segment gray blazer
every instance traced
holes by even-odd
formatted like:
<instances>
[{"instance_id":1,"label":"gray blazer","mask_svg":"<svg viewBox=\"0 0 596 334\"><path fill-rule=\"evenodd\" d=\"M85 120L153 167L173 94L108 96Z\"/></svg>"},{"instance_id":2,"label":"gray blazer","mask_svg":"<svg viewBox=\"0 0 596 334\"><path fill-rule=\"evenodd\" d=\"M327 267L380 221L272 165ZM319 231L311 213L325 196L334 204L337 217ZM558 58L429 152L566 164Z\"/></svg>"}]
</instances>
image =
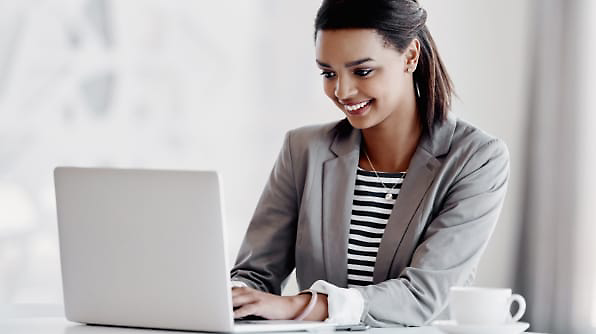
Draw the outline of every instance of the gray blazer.
<instances>
[{"instance_id":1,"label":"gray blazer","mask_svg":"<svg viewBox=\"0 0 596 334\"><path fill-rule=\"evenodd\" d=\"M415 326L429 323L446 307L449 286L471 284L476 268L497 221L505 195L509 173L509 157L506 144L452 115L442 124L435 126L432 136L423 136L412 159L381 241L374 270L374 284L357 288L365 299L365 309L361 320L373 326L404 325ZM345 119L337 123L300 128L289 132L251 220L231 276L259 290L279 294L288 276L295 267L299 289L305 289L321 279L340 287L347 287L347 254L349 227L362 132L354 130Z\"/></svg>"}]
</instances>

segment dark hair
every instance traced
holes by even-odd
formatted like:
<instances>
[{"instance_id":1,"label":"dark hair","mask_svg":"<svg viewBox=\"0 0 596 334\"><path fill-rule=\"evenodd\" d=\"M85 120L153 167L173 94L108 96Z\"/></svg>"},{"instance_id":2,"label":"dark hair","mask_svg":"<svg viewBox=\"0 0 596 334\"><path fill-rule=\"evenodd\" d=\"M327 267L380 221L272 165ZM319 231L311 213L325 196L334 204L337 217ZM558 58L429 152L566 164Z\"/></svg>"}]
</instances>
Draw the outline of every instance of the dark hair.
<instances>
[{"instance_id":1,"label":"dark hair","mask_svg":"<svg viewBox=\"0 0 596 334\"><path fill-rule=\"evenodd\" d=\"M417 99L419 110L419 115L424 131L430 134L435 123L444 121L451 106L451 98L453 91L453 85L444 65L440 58L434 41L426 25L427 12L421 8L416 0L323 0L315 20L315 39L319 30L349 29L354 28L373 29L382 36L387 43L403 53L414 38L419 39L421 46L421 52L416 70L413 75L415 87L419 92Z\"/></svg>"}]
</instances>

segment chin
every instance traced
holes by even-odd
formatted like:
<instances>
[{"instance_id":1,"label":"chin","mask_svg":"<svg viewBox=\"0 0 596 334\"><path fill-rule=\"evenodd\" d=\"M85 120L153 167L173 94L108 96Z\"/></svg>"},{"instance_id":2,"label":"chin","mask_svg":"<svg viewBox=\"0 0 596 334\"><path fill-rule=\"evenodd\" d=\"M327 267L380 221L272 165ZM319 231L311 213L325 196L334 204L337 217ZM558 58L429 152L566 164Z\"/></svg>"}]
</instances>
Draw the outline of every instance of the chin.
<instances>
[{"instance_id":1,"label":"chin","mask_svg":"<svg viewBox=\"0 0 596 334\"><path fill-rule=\"evenodd\" d=\"M373 127L377 124L373 122L368 118L357 118L351 117L346 115L346 118L353 128L361 130Z\"/></svg>"}]
</instances>

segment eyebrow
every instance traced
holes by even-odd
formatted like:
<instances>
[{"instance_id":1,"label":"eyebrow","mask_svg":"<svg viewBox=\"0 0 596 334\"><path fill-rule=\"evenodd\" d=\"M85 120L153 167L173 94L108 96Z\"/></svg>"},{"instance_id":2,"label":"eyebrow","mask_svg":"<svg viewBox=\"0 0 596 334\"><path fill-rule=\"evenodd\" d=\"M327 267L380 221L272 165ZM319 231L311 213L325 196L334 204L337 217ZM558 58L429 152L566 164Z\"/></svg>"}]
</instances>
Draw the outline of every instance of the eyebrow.
<instances>
[{"instance_id":1,"label":"eyebrow","mask_svg":"<svg viewBox=\"0 0 596 334\"><path fill-rule=\"evenodd\" d=\"M369 57L368 57L366 58L365 58L349 62L344 65L347 68L351 67L356 66L369 61L373 61L373 59ZM322 67L327 68L331 68L331 66L318 60L316 60L317 64Z\"/></svg>"}]
</instances>

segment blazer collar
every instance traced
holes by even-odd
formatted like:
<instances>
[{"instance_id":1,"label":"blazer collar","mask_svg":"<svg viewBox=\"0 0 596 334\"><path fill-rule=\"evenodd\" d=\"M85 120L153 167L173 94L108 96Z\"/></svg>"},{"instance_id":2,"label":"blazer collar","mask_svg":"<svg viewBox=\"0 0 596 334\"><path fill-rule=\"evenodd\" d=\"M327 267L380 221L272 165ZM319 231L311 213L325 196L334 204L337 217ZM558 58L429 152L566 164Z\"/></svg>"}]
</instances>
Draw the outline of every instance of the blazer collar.
<instances>
[{"instance_id":1,"label":"blazer collar","mask_svg":"<svg viewBox=\"0 0 596 334\"><path fill-rule=\"evenodd\" d=\"M350 125L346 118L337 124L334 129L335 131L335 135L330 147L330 150L338 156L342 156L359 152L361 141L361 130L355 129Z\"/></svg>"},{"instance_id":2,"label":"blazer collar","mask_svg":"<svg viewBox=\"0 0 596 334\"><path fill-rule=\"evenodd\" d=\"M361 141L361 131L352 128L345 118L335 127L336 133L330 148L336 157L323 163L323 201L322 205L324 262L327 281L341 287L347 286L347 253L350 217ZM387 279L394 257L416 211L435 175L440 163L436 157L446 154L449 150L456 123L456 117L449 113L446 121L435 126L432 134L421 137L418 147L410 163L409 170L393 209L379 248L374 273L374 282L378 283Z\"/></svg>"},{"instance_id":3,"label":"blazer collar","mask_svg":"<svg viewBox=\"0 0 596 334\"><path fill-rule=\"evenodd\" d=\"M443 123L434 125L432 135L426 134L422 136L418 147L421 148L428 152L431 156L438 157L444 155L449 151L457 122L456 116L449 112L446 119Z\"/></svg>"}]
</instances>

